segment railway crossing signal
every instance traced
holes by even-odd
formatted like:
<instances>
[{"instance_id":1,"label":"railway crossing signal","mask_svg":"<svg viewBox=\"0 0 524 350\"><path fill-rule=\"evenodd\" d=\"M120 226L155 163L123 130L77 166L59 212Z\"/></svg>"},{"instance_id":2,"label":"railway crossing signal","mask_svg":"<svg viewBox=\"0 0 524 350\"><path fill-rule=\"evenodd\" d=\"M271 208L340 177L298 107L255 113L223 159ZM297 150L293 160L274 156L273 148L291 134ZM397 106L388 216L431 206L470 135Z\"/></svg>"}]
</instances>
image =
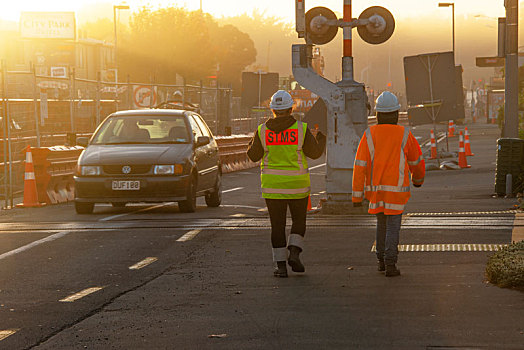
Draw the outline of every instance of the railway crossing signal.
<instances>
[{"instance_id":1,"label":"railway crossing signal","mask_svg":"<svg viewBox=\"0 0 524 350\"><path fill-rule=\"evenodd\" d=\"M353 210L351 199L353 164L360 139L367 126L367 97L364 84L355 81L353 77L352 28L357 28L358 33L365 42L372 44L379 44L388 40L394 32L395 22L391 13L383 7L373 6L363 11L357 20L351 16L351 0L344 0L343 19L338 19L334 12L324 7L316 7L305 12L305 0L296 0L296 29L299 38L304 38L306 43L292 46L292 62L293 74L298 83L322 98L327 108L327 134L326 186L327 200L322 207L325 214L343 214ZM311 64L313 46L326 44L335 38L339 28L343 28L342 80L334 83L319 75L313 70Z\"/></svg>"}]
</instances>

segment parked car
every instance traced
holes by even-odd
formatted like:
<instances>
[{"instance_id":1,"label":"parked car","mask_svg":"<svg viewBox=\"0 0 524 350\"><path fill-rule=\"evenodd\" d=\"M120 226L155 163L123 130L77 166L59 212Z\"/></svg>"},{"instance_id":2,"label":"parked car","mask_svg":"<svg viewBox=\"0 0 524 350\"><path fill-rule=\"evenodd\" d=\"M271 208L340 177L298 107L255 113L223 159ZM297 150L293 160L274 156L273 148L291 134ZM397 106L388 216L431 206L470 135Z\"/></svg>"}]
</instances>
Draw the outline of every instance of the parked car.
<instances>
[{"instance_id":1,"label":"parked car","mask_svg":"<svg viewBox=\"0 0 524 350\"><path fill-rule=\"evenodd\" d=\"M95 203L111 203L116 207L122 207L131 202L178 202L180 212L194 212L196 208L196 198L204 195L206 204L211 207L218 207L221 202L221 168L217 144L211 132L202 117L193 111L169 109L150 109L148 110L133 110L116 112L107 117L96 130L90 140L86 138L77 138L77 144L87 147L79 157L75 178L75 207L77 214L92 214Z\"/></svg>"}]
</instances>

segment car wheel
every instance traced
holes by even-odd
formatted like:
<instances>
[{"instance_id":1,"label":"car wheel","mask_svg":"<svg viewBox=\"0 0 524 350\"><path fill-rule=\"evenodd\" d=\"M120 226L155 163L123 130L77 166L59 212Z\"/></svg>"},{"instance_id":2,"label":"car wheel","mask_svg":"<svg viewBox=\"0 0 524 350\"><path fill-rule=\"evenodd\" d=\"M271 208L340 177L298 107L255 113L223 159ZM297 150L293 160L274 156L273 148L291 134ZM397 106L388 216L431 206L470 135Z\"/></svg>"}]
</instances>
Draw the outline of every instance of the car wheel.
<instances>
[{"instance_id":1,"label":"car wheel","mask_svg":"<svg viewBox=\"0 0 524 350\"><path fill-rule=\"evenodd\" d=\"M186 200L178 202L179 208L181 212L187 213L191 213L195 211L196 209L196 192L197 184L196 177L192 176L189 184L188 189Z\"/></svg>"},{"instance_id":2,"label":"car wheel","mask_svg":"<svg viewBox=\"0 0 524 350\"><path fill-rule=\"evenodd\" d=\"M123 202L114 202L113 201L112 206L116 208L121 208L125 207L127 203Z\"/></svg>"},{"instance_id":3,"label":"car wheel","mask_svg":"<svg viewBox=\"0 0 524 350\"><path fill-rule=\"evenodd\" d=\"M213 192L206 195L205 197L205 201L208 207L216 207L220 206L222 198L221 177L221 173L219 172L217 176L215 187Z\"/></svg>"},{"instance_id":4,"label":"car wheel","mask_svg":"<svg viewBox=\"0 0 524 350\"><path fill-rule=\"evenodd\" d=\"M75 209L77 214L91 214L93 211L94 207L94 203L88 202L79 202L75 201Z\"/></svg>"}]
</instances>

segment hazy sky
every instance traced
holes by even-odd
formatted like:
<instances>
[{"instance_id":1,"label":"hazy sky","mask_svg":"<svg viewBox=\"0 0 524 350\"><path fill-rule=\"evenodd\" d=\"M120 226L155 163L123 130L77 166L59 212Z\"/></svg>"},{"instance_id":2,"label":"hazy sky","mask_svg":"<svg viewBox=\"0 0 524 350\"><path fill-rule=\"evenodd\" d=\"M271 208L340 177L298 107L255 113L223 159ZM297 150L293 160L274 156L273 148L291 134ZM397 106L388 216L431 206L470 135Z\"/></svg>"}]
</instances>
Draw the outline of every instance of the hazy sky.
<instances>
[{"instance_id":1,"label":"hazy sky","mask_svg":"<svg viewBox=\"0 0 524 350\"><path fill-rule=\"evenodd\" d=\"M20 0L18 1L5 1L0 12L0 19L18 21L21 11L73 11L77 12L83 8L87 8L99 2L116 4L125 3L131 6L131 11L135 10L142 6L152 6L153 8L172 5L185 7L191 10L200 8L200 0L173 0L169 1L153 0L106 1L86 0ZM269 15L281 17L288 22L294 22L295 0L202 0L203 10L215 16L232 16L247 12L251 13L254 7L264 11ZM353 0L353 16L357 17L360 12L367 7L376 5L388 8L396 18L423 16L449 18L451 14L451 8L438 8L438 0ZM504 0L455 0L455 10L457 15L465 15L469 16L480 15L495 17L504 16ZM317 6L325 6L340 14L343 6L343 0L305 0L307 9ZM106 14L99 14L104 17L111 17L112 13L110 9Z\"/></svg>"}]
</instances>

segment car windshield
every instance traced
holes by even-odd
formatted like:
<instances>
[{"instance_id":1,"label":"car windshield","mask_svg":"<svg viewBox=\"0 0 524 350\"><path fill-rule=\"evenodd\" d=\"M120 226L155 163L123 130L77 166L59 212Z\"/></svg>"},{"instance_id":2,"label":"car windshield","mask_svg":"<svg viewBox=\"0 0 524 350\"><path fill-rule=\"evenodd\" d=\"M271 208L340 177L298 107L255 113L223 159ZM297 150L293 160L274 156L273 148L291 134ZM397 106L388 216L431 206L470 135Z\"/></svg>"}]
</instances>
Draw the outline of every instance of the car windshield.
<instances>
[{"instance_id":1,"label":"car windshield","mask_svg":"<svg viewBox=\"0 0 524 350\"><path fill-rule=\"evenodd\" d=\"M189 136L184 116L153 116L149 115L137 116L114 116L106 119L92 139L91 144L103 145L104 144L161 144L184 143L189 143Z\"/></svg>"}]
</instances>

